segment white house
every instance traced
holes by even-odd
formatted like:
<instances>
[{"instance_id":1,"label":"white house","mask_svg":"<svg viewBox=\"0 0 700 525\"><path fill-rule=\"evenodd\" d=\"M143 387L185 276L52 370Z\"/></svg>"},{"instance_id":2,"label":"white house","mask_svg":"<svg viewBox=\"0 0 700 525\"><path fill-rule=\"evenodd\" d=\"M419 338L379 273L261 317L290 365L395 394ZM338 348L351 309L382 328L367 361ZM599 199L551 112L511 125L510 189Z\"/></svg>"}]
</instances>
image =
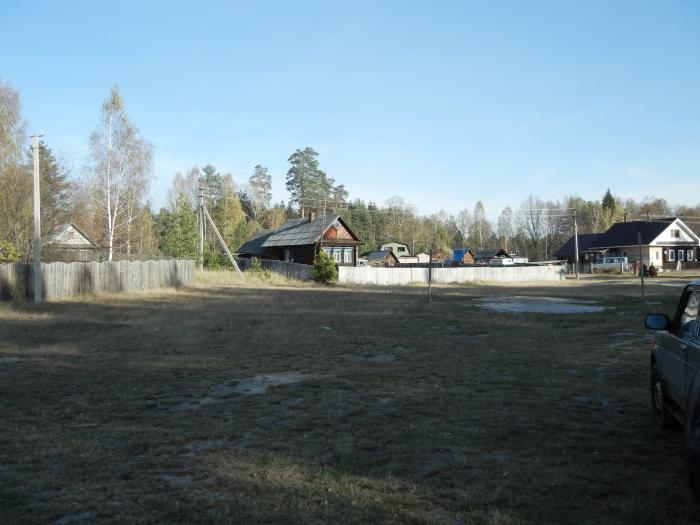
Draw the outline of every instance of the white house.
<instances>
[{"instance_id":1,"label":"white house","mask_svg":"<svg viewBox=\"0 0 700 525\"><path fill-rule=\"evenodd\" d=\"M599 255L625 257L632 263L640 260L640 243L642 263L649 265L652 263L658 267L676 268L678 262L684 263L689 262L695 265L700 257L700 237L679 218L671 218L648 221L636 221L617 223L593 241L587 250Z\"/></svg>"}]
</instances>

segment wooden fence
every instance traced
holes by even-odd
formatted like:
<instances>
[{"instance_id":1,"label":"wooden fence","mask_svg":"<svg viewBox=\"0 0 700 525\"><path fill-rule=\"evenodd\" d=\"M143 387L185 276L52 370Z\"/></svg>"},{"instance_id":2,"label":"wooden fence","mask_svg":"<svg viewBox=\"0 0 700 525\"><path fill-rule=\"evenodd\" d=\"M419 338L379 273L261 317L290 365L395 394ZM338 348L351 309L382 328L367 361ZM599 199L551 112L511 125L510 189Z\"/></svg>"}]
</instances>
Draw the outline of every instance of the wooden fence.
<instances>
[{"instance_id":1,"label":"wooden fence","mask_svg":"<svg viewBox=\"0 0 700 525\"><path fill-rule=\"evenodd\" d=\"M194 260L149 260L145 261L51 263L42 263L42 296L44 300L69 297L86 294L94 294L116 292L131 292L163 287L177 287L194 283ZM33 295L33 284L32 265L23 263L0 265L0 300L16 300L31 299Z\"/></svg>"},{"instance_id":2,"label":"wooden fence","mask_svg":"<svg viewBox=\"0 0 700 525\"><path fill-rule=\"evenodd\" d=\"M291 279L304 280L311 280L312 278L311 272L312 266L297 263L273 260L259 259L260 262L264 268L273 272L281 274ZM252 259L242 258L237 260L238 263L242 270L249 270L251 265Z\"/></svg>"},{"instance_id":3,"label":"wooden fence","mask_svg":"<svg viewBox=\"0 0 700 525\"><path fill-rule=\"evenodd\" d=\"M495 282L557 281L565 279L565 271L562 266L481 267L432 268L432 283L438 283ZM348 267L340 266L339 271L339 283L370 285L404 285L414 283L427 283L429 270L425 268L384 268L362 267Z\"/></svg>"}]
</instances>

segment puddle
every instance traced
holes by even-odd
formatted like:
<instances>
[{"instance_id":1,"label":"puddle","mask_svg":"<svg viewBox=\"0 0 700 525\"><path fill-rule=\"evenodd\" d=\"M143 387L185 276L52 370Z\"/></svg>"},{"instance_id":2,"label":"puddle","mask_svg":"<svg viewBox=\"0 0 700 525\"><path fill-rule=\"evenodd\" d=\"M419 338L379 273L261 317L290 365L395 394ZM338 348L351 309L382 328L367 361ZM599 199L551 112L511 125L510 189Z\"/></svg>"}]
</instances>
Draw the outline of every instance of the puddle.
<instances>
[{"instance_id":1,"label":"puddle","mask_svg":"<svg viewBox=\"0 0 700 525\"><path fill-rule=\"evenodd\" d=\"M238 381L232 380L210 387L208 395L199 399L191 397L183 397L181 396L164 400L175 404L170 407L170 410L177 411L196 411L203 407L222 403L236 395L252 395L265 393L269 387L299 383L303 377L299 372L284 372L282 373L276 373L260 375Z\"/></svg>"},{"instance_id":2,"label":"puddle","mask_svg":"<svg viewBox=\"0 0 700 525\"><path fill-rule=\"evenodd\" d=\"M177 487L183 487L191 484L194 478L191 474L165 474L160 476L160 480L170 484Z\"/></svg>"},{"instance_id":3,"label":"puddle","mask_svg":"<svg viewBox=\"0 0 700 525\"><path fill-rule=\"evenodd\" d=\"M516 296L512 297L490 297L477 300L478 306L486 309L500 312L521 313L571 314L578 313L591 313L600 312L606 309L606 307L589 304L578 301L558 298L540 297L523 297Z\"/></svg>"},{"instance_id":4,"label":"puddle","mask_svg":"<svg viewBox=\"0 0 700 525\"><path fill-rule=\"evenodd\" d=\"M20 359L16 357L1 357L0 360L0 364L14 364L20 361Z\"/></svg>"},{"instance_id":5,"label":"puddle","mask_svg":"<svg viewBox=\"0 0 700 525\"><path fill-rule=\"evenodd\" d=\"M80 512L82 513L69 514L51 522L51 525L67 525L71 524L84 523L89 521L92 522L96 516L94 512Z\"/></svg>"},{"instance_id":6,"label":"puddle","mask_svg":"<svg viewBox=\"0 0 700 525\"><path fill-rule=\"evenodd\" d=\"M370 356L354 355L350 356L350 360L354 362L360 362L381 363L391 363L396 361L396 356L389 354L377 354L379 355Z\"/></svg>"},{"instance_id":7,"label":"puddle","mask_svg":"<svg viewBox=\"0 0 700 525\"><path fill-rule=\"evenodd\" d=\"M235 389L235 393L246 395L253 395L265 393L269 387L285 385L299 383L302 379L302 375L297 372L283 372L285 373L268 374L260 375L239 381Z\"/></svg>"}]
</instances>

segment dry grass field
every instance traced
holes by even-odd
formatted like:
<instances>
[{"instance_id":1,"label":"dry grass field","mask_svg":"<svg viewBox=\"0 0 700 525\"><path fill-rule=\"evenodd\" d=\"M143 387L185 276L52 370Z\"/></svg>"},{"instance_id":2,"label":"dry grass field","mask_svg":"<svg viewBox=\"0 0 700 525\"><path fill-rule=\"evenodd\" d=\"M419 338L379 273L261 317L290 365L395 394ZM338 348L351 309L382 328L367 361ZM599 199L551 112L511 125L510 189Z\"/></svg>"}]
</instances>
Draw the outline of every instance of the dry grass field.
<instances>
[{"instance_id":1,"label":"dry grass field","mask_svg":"<svg viewBox=\"0 0 700 525\"><path fill-rule=\"evenodd\" d=\"M605 278L545 286L473 286L436 288L433 303L427 304L424 288L381 289L257 284L226 284L209 277L198 288L47 304L0 306L0 522L5 523L447 523L693 523L699 510L686 487L681 433L658 431L648 408L648 336L642 325L645 312L671 312L680 290L670 278L648 286L648 305L640 301L638 286L628 279ZM483 298L507 296L570 298L597 302L605 311L570 314L502 312L483 309Z\"/></svg>"}]
</instances>

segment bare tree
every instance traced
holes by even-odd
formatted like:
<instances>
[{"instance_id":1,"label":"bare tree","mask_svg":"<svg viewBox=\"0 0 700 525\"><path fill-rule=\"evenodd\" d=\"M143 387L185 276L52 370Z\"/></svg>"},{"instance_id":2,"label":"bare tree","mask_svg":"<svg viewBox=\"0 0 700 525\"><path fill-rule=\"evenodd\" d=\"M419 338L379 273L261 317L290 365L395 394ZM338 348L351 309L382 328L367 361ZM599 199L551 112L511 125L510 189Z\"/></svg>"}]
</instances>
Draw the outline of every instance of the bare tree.
<instances>
[{"instance_id":1,"label":"bare tree","mask_svg":"<svg viewBox=\"0 0 700 525\"><path fill-rule=\"evenodd\" d=\"M515 234L514 222L512 209L510 207L506 207L501 212L498 219L497 228L497 234L504 250L509 252L511 248L511 240Z\"/></svg>"},{"instance_id":2,"label":"bare tree","mask_svg":"<svg viewBox=\"0 0 700 525\"><path fill-rule=\"evenodd\" d=\"M516 219L533 246L536 256L540 255L538 250L541 242L544 237L546 229L546 213L545 204L540 198L530 195L521 205Z\"/></svg>"},{"instance_id":3,"label":"bare tree","mask_svg":"<svg viewBox=\"0 0 700 525\"><path fill-rule=\"evenodd\" d=\"M151 146L142 139L138 128L129 120L117 85L114 85L107 99L103 102L100 126L92 134L90 140L90 148L93 164L90 171L91 179L91 186L96 198L96 214L106 220L105 231L108 248L108 260L112 260L114 251L116 234L119 228L132 222L134 218L133 212L139 199L136 195L142 195L147 183L145 178L150 170L152 154Z\"/></svg>"}]
</instances>

